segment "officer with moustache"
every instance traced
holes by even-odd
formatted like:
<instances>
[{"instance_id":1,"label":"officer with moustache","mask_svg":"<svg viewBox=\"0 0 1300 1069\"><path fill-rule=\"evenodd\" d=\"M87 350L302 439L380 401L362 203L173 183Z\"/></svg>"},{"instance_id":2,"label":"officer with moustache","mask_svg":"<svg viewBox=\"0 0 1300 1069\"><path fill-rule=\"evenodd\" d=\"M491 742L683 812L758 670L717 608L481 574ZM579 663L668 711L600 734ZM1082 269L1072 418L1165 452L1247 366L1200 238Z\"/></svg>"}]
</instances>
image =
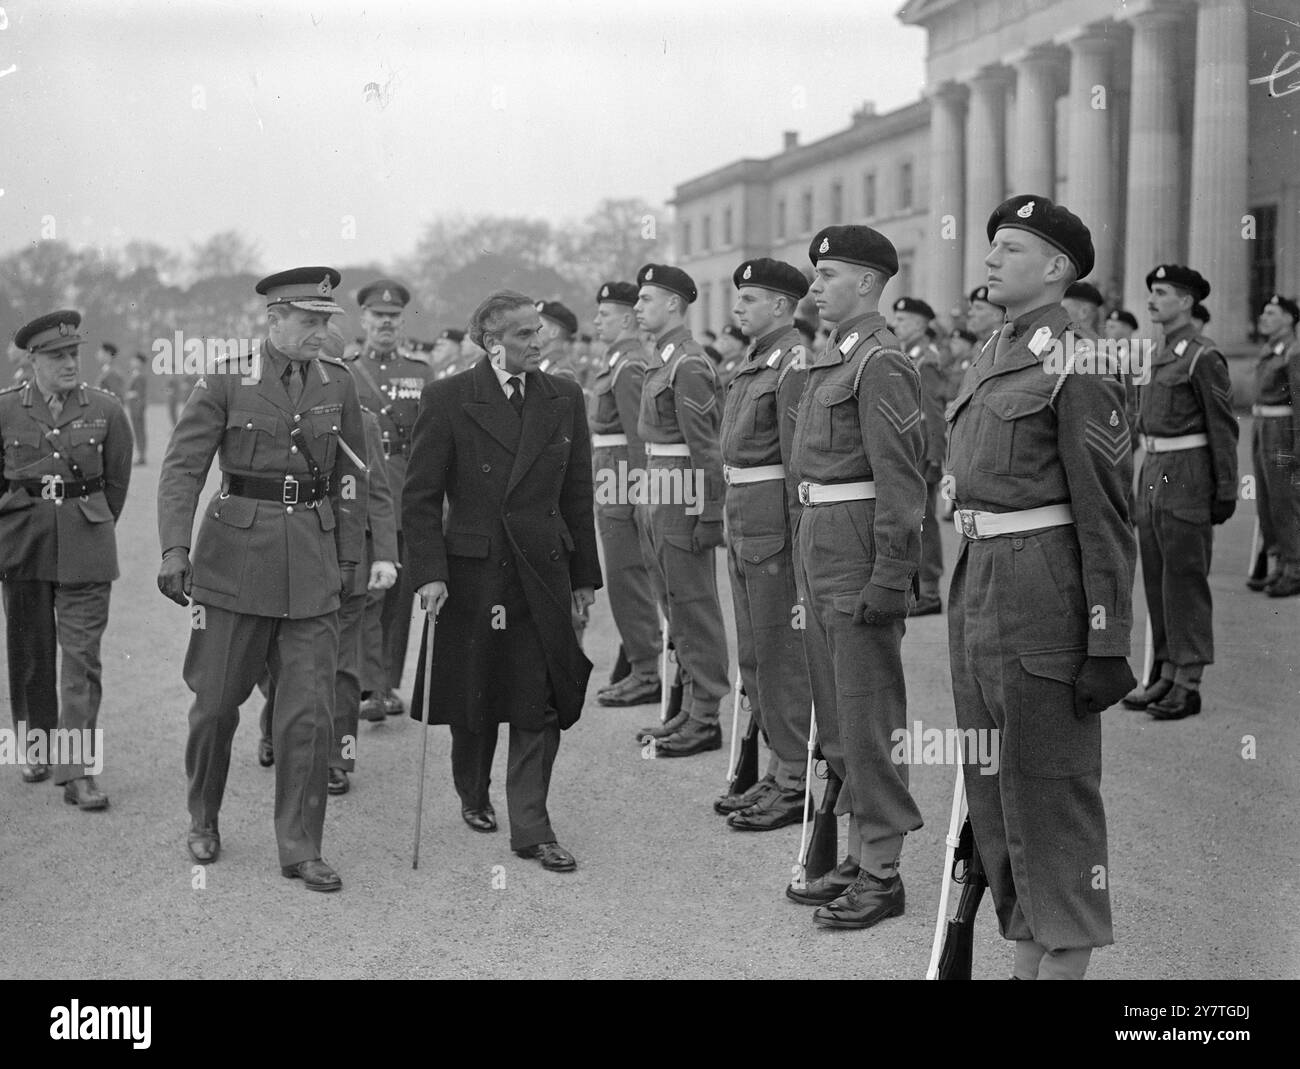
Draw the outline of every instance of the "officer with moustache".
<instances>
[{"instance_id":1,"label":"officer with moustache","mask_svg":"<svg viewBox=\"0 0 1300 1069\"><path fill-rule=\"evenodd\" d=\"M1128 665L1134 549L1128 514L1132 464L1122 385L1112 374L1071 374L1071 351L1080 338L1061 302L1067 286L1094 266L1090 232L1077 216L1041 195L1017 195L997 207L988 221L988 297L1007 311L995 344L984 347L950 408L948 468L955 491L960 542L949 594L949 648L956 719L961 730L990 733L1000 748L996 772L970 762L962 766L970 819L1003 936L1016 942L1014 976L1020 979L1082 978L1093 947L1112 943L1106 828L1101 796L1100 714L1135 683ZM1057 355L1064 361L1061 372L1047 361Z\"/></svg>"},{"instance_id":2,"label":"officer with moustache","mask_svg":"<svg viewBox=\"0 0 1300 1069\"><path fill-rule=\"evenodd\" d=\"M158 525L163 557L157 584L164 595L183 606L194 600L184 677L193 694L186 756L191 826L187 847L196 863L215 863L221 846L218 819L240 707L267 668L277 692L272 727L275 758L275 829L282 874L320 892L340 890L341 878L321 857L332 734L340 601L352 589L364 549L366 444L356 389L346 366L322 356L329 317L343 311L332 297L341 277L333 268L308 267L267 276L255 288L267 301L268 336L249 375L234 363L212 369L198 381L167 446L158 488ZM223 487L205 506L191 564L193 518L212 460L219 452Z\"/></svg>"}]
</instances>

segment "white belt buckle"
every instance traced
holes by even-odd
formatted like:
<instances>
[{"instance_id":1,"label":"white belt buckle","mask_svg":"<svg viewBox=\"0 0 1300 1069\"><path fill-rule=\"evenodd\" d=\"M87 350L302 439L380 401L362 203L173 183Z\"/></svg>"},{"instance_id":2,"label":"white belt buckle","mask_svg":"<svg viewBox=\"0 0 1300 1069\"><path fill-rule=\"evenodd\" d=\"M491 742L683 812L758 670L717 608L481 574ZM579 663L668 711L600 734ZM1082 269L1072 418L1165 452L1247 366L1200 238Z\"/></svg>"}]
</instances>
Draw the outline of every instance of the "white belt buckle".
<instances>
[{"instance_id":1,"label":"white belt buckle","mask_svg":"<svg viewBox=\"0 0 1300 1069\"><path fill-rule=\"evenodd\" d=\"M968 539L977 540L981 538L977 526L977 516L975 510L965 509L957 509L955 514L958 518L962 532Z\"/></svg>"},{"instance_id":2,"label":"white belt buckle","mask_svg":"<svg viewBox=\"0 0 1300 1069\"><path fill-rule=\"evenodd\" d=\"M811 506L811 484L807 482L800 482L798 489L798 497L801 504L807 506Z\"/></svg>"}]
</instances>

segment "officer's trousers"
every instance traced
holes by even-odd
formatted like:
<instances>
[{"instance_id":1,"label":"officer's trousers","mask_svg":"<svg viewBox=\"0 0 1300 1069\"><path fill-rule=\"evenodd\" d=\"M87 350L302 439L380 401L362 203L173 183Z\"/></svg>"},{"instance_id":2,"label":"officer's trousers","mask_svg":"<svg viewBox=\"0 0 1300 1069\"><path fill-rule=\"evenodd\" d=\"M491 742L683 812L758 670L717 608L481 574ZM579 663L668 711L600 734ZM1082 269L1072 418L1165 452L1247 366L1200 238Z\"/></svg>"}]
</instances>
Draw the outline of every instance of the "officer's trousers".
<instances>
[{"instance_id":1,"label":"officer's trousers","mask_svg":"<svg viewBox=\"0 0 1300 1069\"><path fill-rule=\"evenodd\" d=\"M332 722L338 646L338 612L297 620L241 614L210 606L200 606L185 660L184 679L196 697L189 713L190 728L185 761L189 783L188 806L192 819L199 824L215 823L221 806L240 705L249 697L264 669L268 669L276 696L271 728L275 760L274 824L281 867L321 857L329 761L333 746Z\"/></svg>"},{"instance_id":2,"label":"officer's trousers","mask_svg":"<svg viewBox=\"0 0 1300 1069\"><path fill-rule=\"evenodd\" d=\"M1263 544L1266 550L1277 555L1279 566L1300 573L1300 459L1296 455L1296 445L1290 417L1255 417L1252 435L1252 453L1257 486L1257 507Z\"/></svg>"}]
</instances>

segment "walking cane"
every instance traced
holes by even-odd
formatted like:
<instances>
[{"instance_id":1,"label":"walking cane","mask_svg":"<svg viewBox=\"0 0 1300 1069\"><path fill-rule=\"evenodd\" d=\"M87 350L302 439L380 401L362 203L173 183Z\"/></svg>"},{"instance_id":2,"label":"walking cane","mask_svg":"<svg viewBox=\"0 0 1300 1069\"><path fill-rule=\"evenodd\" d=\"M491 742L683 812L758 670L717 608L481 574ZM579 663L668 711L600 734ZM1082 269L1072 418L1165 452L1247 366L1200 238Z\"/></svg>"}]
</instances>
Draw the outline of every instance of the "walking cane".
<instances>
[{"instance_id":1,"label":"walking cane","mask_svg":"<svg viewBox=\"0 0 1300 1069\"><path fill-rule=\"evenodd\" d=\"M954 791L948 833L946 837L946 849L941 894L931 956L926 975L927 980L937 980L939 963L946 924L955 852L959 843L965 807L965 794L963 769L959 763Z\"/></svg>"},{"instance_id":2,"label":"walking cane","mask_svg":"<svg viewBox=\"0 0 1300 1069\"><path fill-rule=\"evenodd\" d=\"M412 868L418 870L418 863L421 833L422 808L427 752L427 744L431 697L431 684L436 615L435 611L429 610L426 614L428 632L424 665L425 684L423 697L422 720L423 733L418 784L413 851Z\"/></svg>"},{"instance_id":3,"label":"walking cane","mask_svg":"<svg viewBox=\"0 0 1300 1069\"><path fill-rule=\"evenodd\" d=\"M1258 513L1255 518L1250 546L1247 577L1254 578L1258 562L1258 551L1257 547L1260 539L1260 525Z\"/></svg>"},{"instance_id":4,"label":"walking cane","mask_svg":"<svg viewBox=\"0 0 1300 1069\"><path fill-rule=\"evenodd\" d=\"M729 784L735 775L739 746L739 715L741 703L742 687L742 677L738 667L736 682L731 732L731 740L728 769L726 779Z\"/></svg>"},{"instance_id":5,"label":"walking cane","mask_svg":"<svg viewBox=\"0 0 1300 1069\"><path fill-rule=\"evenodd\" d=\"M1153 631L1150 613L1148 609L1145 627L1145 641L1143 667L1141 679L1143 687L1148 684L1154 663L1154 652Z\"/></svg>"},{"instance_id":6,"label":"walking cane","mask_svg":"<svg viewBox=\"0 0 1300 1069\"><path fill-rule=\"evenodd\" d=\"M813 774L813 756L816 745L817 731L815 708L811 710L809 734L807 748L803 819L801 823L801 837L797 863L798 880L802 882L805 874L809 844L807 815L810 809Z\"/></svg>"},{"instance_id":7,"label":"walking cane","mask_svg":"<svg viewBox=\"0 0 1300 1069\"><path fill-rule=\"evenodd\" d=\"M666 617L661 611L660 618L662 638L661 649L660 675L661 681L661 697L660 722L665 723L668 718L668 709L671 689L668 673L668 655L669 633L668 622Z\"/></svg>"}]
</instances>

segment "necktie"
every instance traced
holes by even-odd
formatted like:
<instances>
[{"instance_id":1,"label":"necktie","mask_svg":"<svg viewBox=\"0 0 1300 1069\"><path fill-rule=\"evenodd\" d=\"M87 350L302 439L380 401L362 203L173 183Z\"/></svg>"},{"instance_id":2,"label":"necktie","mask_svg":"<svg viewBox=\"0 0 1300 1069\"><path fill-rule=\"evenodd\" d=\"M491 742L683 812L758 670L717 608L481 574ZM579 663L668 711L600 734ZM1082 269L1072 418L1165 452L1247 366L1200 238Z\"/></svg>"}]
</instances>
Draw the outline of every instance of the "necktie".
<instances>
[{"instance_id":1,"label":"necktie","mask_svg":"<svg viewBox=\"0 0 1300 1069\"><path fill-rule=\"evenodd\" d=\"M507 383L510 389L509 400L516 413L521 416L524 403L521 380L518 376L512 376L508 378Z\"/></svg>"},{"instance_id":2,"label":"necktie","mask_svg":"<svg viewBox=\"0 0 1300 1069\"><path fill-rule=\"evenodd\" d=\"M48 402L48 406L53 419L57 420L61 414L63 406L63 398L56 394L49 397Z\"/></svg>"},{"instance_id":3,"label":"necktie","mask_svg":"<svg viewBox=\"0 0 1300 1069\"><path fill-rule=\"evenodd\" d=\"M1006 322L1002 329L995 344L994 367L999 366L1004 360L1011 346L1014 333L1014 323Z\"/></svg>"},{"instance_id":4,"label":"necktie","mask_svg":"<svg viewBox=\"0 0 1300 1069\"><path fill-rule=\"evenodd\" d=\"M292 403L296 406L300 400L303 390L304 382L302 373L305 369L305 364L290 361L283 375L284 385Z\"/></svg>"}]
</instances>

